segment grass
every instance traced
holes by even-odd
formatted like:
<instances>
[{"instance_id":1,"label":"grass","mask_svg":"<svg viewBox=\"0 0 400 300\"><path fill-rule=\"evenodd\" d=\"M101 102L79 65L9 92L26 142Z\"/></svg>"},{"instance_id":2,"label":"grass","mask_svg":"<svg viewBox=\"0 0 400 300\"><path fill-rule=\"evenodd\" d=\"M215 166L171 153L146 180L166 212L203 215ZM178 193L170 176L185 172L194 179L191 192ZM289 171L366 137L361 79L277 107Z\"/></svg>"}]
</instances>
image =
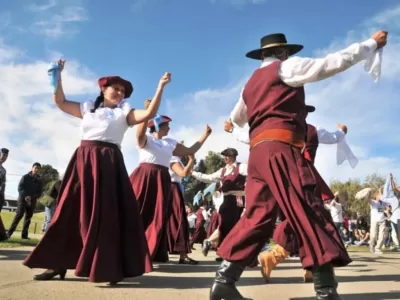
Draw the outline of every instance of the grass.
<instances>
[{"instance_id":1,"label":"grass","mask_svg":"<svg viewBox=\"0 0 400 300\"><path fill-rule=\"evenodd\" d=\"M32 239L28 240L19 238L15 238L13 237L5 241L0 242L0 249L3 248L13 248L31 246L35 246L39 243L39 239Z\"/></svg>"},{"instance_id":2,"label":"grass","mask_svg":"<svg viewBox=\"0 0 400 300\"><path fill-rule=\"evenodd\" d=\"M9 240L0 242L0 248L11 248L29 246L36 246L40 239L34 238L28 240L19 238L22 228L24 219L22 219L18 225L16 231L13 235ZM40 234L41 230L44 220L44 213L42 212L40 213L35 213L32 218L29 230L29 234ZM11 224L15 215L15 212L9 212L3 210L1 213L1 218L6 229L7 230Z\"/></svg>"},{"instance_id":3,"label":"grass","mask_svg":"<svg viewBox=\"0 0 400 300\"><path fill-rule=\"evenodd\" d=\"M41 213L36 213L33 215L29 229L29 233L38 234L42 233L41 232L42 226L44 222L44 212L39 212ZM6 229L7 230L11 224L15 215L15 212L11 212L5 211L3 210L1 213L1 217L4 225ZM16 231L22 231L22 228L24 219L22 219L18 225ZM16 234L18 233L13 233Z\"/></svg>"}]
</instances>

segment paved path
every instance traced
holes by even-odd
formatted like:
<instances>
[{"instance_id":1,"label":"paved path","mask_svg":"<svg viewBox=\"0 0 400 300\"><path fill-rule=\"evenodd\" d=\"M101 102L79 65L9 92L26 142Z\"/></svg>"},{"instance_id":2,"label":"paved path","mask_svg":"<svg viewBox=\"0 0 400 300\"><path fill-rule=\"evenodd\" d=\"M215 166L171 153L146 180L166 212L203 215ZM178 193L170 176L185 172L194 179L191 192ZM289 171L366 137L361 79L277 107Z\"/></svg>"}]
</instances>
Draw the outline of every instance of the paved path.
<instances>
[{"instance_id":1,"label":"paved path","mask_svg":"<svg viewBox=\"0 0 400 300\"><path fill-rule=\"evenodd\" d=\"M176 265L177 259L173 256L169 264L156 265L156 271L143 277L128 279L116 287L109 287L105 284L98 284L88 283L84 278L77 278L73 276L73 271L69 271L65 281L56 281L40 282L32 281L32 277L39 270L30 270L21 265L21 260L29 253L30 248L0 249L0 300L74 300L96 300L116 299L143 300L208 300L208 289L212 283L217 264L214 260L215 256L212 252L206 259L196 250L192 257L200 260L200 265L192 267ZM381 256L375 256L369 253L352 253L354 261L350 266L336 270L337 276L341 283L339 290L344 300L400 300L400 253L392 253ZM241 292L246 296L251 297L255 300L305 300L314 299L313 284L305 284L301 282L301 267L298 261L289 260L283 263L274 271L271 283L266 285L260 275L259 268L246 270L238 285Z\"/></svg>"}]
</instances>

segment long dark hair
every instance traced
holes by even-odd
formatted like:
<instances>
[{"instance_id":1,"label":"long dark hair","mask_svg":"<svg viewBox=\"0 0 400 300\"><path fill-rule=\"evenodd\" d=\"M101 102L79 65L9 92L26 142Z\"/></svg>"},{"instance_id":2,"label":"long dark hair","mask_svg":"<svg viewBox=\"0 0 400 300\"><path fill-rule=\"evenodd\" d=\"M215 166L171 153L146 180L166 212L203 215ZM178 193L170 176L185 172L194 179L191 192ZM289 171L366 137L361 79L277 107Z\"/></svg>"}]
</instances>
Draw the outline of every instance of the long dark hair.
<instances>
[{"instance_id":1,"label":"long dark hair","mask_svg":"<svg viewBox=\"0 0 400 300\"><path fill-rule=\"evenodd\" d=\"M95 112L97 108L104 106L104 95L102 91L101 91L99 96L96 99L94 104L94 108L89 111L92 113L94 113Z\"/></svg>"}]
</instances>

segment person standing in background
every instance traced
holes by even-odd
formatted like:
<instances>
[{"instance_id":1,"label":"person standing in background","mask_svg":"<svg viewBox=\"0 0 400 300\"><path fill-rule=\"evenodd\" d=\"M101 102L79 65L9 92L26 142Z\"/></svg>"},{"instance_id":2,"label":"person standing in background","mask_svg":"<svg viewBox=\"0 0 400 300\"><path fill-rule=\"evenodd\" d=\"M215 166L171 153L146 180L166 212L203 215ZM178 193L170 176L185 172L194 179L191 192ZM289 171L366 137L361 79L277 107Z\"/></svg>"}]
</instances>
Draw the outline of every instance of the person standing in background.
<instances>
[{"instance_id":1,"label":"person standing in background","mask_svg":"<svg viewBox=\"0 0 400 300\"><path fill-rule=\"evenodd\" d=\"M23 176L20 181L18 187L19 196L18 198L16 214L8 231L8 237L10 238L16 229L23 216L25 216L21 237L23 239L28 239L29 228L34 211L36 207L37 198L38 199L42 193L42 185L39 179L38 174L41 168L41 163L35 162L32 166L31 171Z\"/></svg>"},{"instance_id":2,"label":"person standing in background","mask_svg":"<svg viewBox=\"0 0 400 300\"><path fill-rule=\"evenodd\" d=\"M5 148L1 148L0 151L0 214L5 202L5 196L6 176L6 170L3 166L3 164L7 159L9 150ZM8 238L5 229L5 228L0 215L0 241L6 240Z\"/></svg>"},{"instance_id":3,"label":"person standing in background","mask_svg":"<svg viewBox=\"0 0 400 300\"><path fill-rule=\"evenodd\" d=\"M61 183L62 179L58 179L53 182L47 194L48 197L46 197L47 201L47 203L43 203L45 206L45 218L43 226L43 232L46 232L50 224L55 212L57 205L58 196L60 191Z\"/></svg>"},{"instance_id":4,"label":"person standing in background","mask_svg":"<svg viewBox=\"0 0 400 300\"><path fill-rule=\"evenodd\" d=\"M3 165L7 159L8 157L9 150L5 148L1 148L0 151L0 213L5 203L5 197L6 179L6 170Z\"/></svg>"}]
</instances>

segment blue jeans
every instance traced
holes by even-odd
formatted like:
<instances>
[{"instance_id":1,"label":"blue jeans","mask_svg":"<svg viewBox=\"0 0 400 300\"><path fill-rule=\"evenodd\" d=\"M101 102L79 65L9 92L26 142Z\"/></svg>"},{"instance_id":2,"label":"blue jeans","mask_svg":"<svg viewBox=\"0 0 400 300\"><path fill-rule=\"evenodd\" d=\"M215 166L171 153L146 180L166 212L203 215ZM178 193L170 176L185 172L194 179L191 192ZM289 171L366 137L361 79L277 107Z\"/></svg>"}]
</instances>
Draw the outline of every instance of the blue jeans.
<instances>
[{"instance_id":1,"label":"blue jeans","mask_svg":"<svg viewBox=\"0 0 400 300\"><path fill-rule=\"evenodd\" d=\"M52 205L48 207L46 205L45 210L45 219L43 229L44 232L46 232L54 215L56 207L56 203L53 203Z\"/></svg>"}]
</instances>

